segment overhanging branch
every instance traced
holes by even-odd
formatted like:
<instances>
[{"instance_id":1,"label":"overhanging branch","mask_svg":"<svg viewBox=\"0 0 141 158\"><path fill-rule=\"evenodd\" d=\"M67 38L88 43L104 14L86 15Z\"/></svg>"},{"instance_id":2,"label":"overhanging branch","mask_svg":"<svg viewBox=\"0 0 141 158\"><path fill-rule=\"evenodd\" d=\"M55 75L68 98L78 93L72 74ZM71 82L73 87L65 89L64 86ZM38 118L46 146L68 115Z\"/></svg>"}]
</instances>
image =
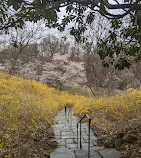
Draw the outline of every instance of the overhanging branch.
<instances>
[{"instance_id":1,"label":"overhanging branch","mask_svg":"<svg viewBox=\"0 0 141 158\"><path fill-rule=\"evenodd\" d=\"M135 4L137 5L133 4L118 4L114 5L110 5L108 9L126 9L137 10L141 10L141 4Z\"/></svg>"}]
</instances>

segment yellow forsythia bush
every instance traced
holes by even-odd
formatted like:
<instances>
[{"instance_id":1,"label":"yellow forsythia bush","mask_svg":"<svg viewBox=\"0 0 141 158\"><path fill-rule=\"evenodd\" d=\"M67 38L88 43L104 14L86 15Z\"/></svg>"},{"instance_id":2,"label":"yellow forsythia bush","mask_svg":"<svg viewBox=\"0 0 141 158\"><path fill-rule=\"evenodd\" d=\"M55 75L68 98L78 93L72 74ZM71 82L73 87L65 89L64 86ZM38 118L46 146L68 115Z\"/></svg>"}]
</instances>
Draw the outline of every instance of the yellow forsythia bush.
<instances>
[{"instance_id":1,"label":"yellow forsythia bush","mask_svg":"<svg viewBox=\"0 0 141 158\"><path fill-rule=\"evenodd\" d=\"M65 92L61 92L53 88L49 88L46 84L40 83L33 80L32 81L23 79L19 77L10 75L2 72L0 72L0 157L4 157L5 154L10 157L15 157L12 155L20 155L23 157L37 157L40 155L33 155L34 151L38 150L42 149L40 153L40 151L36 152L42 154L45 147L41 147L43 144L44 139L46 146L48 141L49 140L45 140L45 137L49 137L49 133L52 133L52 127L53 119L56 114L58 110L64 108L65 104L72 104L72 96ZM38 147L34 143L40 140L42 141ZM33 147L36 146L36 150Z\"/></svg>"},{"instance_id":2,"label":"yellow forsythia bush","mask_svg":"<svg viewBox=\"0 0 141 158\"><path fill-rule=\"evenodd\" d=\"M125 92L115 96L107 97L106 96L97 98L92 97L88 97L77 95L72 95L62 91L56 90L54 88L50 88L45 84L34 81L26 80L16 76L12 76L2 72L0 72L0 156L4 157L6 155L10 157L43 157L43 153L47 150L43 142L49 146L47 143L46 137L49 137L49 129L51 132L54 117L58 111L62 109L67 104L72 105L75 115L82 117L84 114L88 113L92 120L92 125L95 125L102 129L111 131L113 132L118 131L122 131L128 128L133 128L139 126L141 121L141 91L139 90L131 89ZM41 139L41 143L37 146L36 142L40 142ZM36 149L32 148L36 146Z\"/></svg>"},{"instance_id":3,"label":"yellow forsythia bush","mask_svg":"<svg viewBox=\"0 0 141 158\"><path fill-rule=\"evenodd\" d=\"M93 97L87 98L83 96L75 102L74 106L74 110L76 115L83 116L87 112L90 116L92 120L92 125L95 125L103 129L108 130L112 132L121 131L131 128L136 128L134 127L140 126L141 120L141 91L136 89L130 89L116 96L95 98Z\"/></svg>"}]
</instances>

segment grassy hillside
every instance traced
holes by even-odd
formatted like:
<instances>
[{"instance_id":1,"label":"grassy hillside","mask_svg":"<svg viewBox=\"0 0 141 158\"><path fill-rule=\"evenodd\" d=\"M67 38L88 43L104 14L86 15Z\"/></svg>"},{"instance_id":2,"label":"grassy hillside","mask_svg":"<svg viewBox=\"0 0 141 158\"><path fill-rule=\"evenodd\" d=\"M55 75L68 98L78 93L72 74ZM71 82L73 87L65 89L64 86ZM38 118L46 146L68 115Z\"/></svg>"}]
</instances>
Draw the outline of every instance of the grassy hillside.
<instances>
[{"instance_id":1,"label":"grassy hillside","mask_svg":"<svg viewBox=\"0 0 141 158\"><path fill-rule=\"evenodd\" d=\"M98 98L81 96L82 95L73 95L50 88L45 84L23 79L16 76L11 76L5 73L0 72L0 138L0 156L15 157L43 157L48 155L49 151L53 149L56 144L53 137L53 119L57 112L57 111L62 109L67 104L72 105L76 115L81 117L86 113L88 113L92 119L92 126L96 127L110 135L121 132L125 133L129 130L134 129L140 127L141 117L141 91L132 89L118 95L110 97L106 97L106 96ZM140 138L140 135L136 136Z\"/></svg>"}]
</instances>

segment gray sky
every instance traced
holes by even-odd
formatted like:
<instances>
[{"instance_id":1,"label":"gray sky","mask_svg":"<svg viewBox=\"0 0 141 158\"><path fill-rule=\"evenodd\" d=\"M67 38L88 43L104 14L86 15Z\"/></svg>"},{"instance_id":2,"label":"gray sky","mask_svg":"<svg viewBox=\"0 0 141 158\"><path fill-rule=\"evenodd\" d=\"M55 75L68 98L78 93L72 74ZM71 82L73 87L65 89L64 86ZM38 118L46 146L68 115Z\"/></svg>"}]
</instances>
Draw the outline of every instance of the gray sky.
<instances>
[{"instance_id":1,"label":"gray sky","mask_svg":"<svg viewBox=\"0 0 141 158\"><path fill-rule=\"evenodd\" d=\"M43 31L42 29L42 32L45 37L47 34L52 34L58 37L68 36L67 37L67 38L69 41L73 41L71 36L69 34L69 28L73 26L74 24L75 23L71 23L67 26L66 27L65 31L64 32L60 32L56 29L52 28L53 29L50 29L46 27L45 26L45 22L43 21L38 22L42 24ZM65 14L66 16L66 12L65 9L67 8L63 7L65 8L61 8L61 12L58 12L58 15L61 20ZM7 39L8 42L8 36L4 36L0 35L0 43ZM117 4L116 1L116 0L108 0L109 3L113 4ZM119 3L123 3L123 0L117 0L118 2ZM28 23L29 28L31 24L30 22L29 22ZM113 12L118 13L119 13L119 10Z\"/></svg>"}]
</instances>

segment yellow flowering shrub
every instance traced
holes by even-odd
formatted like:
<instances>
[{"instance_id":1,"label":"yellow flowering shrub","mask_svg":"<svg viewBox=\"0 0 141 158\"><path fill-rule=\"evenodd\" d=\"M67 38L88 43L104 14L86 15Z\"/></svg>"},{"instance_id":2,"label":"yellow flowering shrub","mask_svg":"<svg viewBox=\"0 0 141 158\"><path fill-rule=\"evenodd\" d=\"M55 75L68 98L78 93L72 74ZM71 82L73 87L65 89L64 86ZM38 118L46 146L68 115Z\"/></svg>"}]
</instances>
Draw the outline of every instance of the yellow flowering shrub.
<instances>
[{"instance_id":1,"label":"yellow flowering shrub","mask_svg":"<svg viewBox=\"0 0 141 158\"><path fill-rule=\"evenodd\" d=\"M5 134L3 137L3 138L8 139L12 136L9 134Z\"/></svg>"},{"instance_id":2,"label":"yellow flowering shrub","mask_svg":"<svg viewBox=\"0 0 141 158\"><path fill-rule=\"evenodd\" d=\"M53 119L57 112L62 109L66 105L72 106L76 115L81 117L88 112L92 120L92 125L95 125L105 130L113 131L118 130L118 131L123 130L127 128L133 128L139 126L141 121L141 91L139 90L131 89L119 95L109 97L105 96L97 98L91 97L87 97L79 95L71 95L66 92L53 89L55 88L50 88L45 84L37 82L33 80L26 80L16 76L12 76L6 73L0 72L0 137L0 150L1 148L0 157L6 154L10 157L13 155L19 155L23 157L44 157L41 155L45 153L50 149L46 149L43 142L45 141L45 144L49 146L46 142L50 139L49 135L52 133L52 129ZM37 145L40 140L43 141ZM36 146L36 150L32 148ZM33 154L36 153L36 155Z\"/></svg>"},{"instance_id":3,"label":"yellow flowering shrub","mask_svg":"<svg viewBox=\"0 0 141 158\"><path fill-rule=\"evenodd\" d=\"M91 97L87 98L83 96L75 102L74 107L75 114L80 116L80 117L87 113L89 114L92 120L92 124L104 129L115 132L115 130L118 131L122 131L128 128L133 128L139 126L140 126L141 118L141 91L136 89L131 89L124 92L119 95L108 97L101 97L97 98Z\"/></svg>"},{"instance_id":4,"label":"yellow flowering shrub","mask_svg":"<svg viewBox=\"0 0 141 158\"><path fill-rule=\"evenodd\" d=\"M26 80L16 76L12 76L6 73L0 72L0 130L0 146L2 151L0 157L4 155L8 151L6 150L10 149L8 154L11 158L11 154L18 155L19 151L23 157L31 157L30 153L33 153L33 151L30 152L29 149L31 150L29 144L33 146L33 142L40 140L43 135L43 130L46 134L46 137L48 137L52 130L53 119L56 114L58 110L62 109L67 104L72 104L72 97L66 92L61 92L53 88L49 88L46 84L40 83L33 80ZM25 141L26 138L26 142L22 145L18 145ZM22 147L25 146L25 148ZM28 153L29 155L26 155Z\"/></svg>"}]
</instances>

